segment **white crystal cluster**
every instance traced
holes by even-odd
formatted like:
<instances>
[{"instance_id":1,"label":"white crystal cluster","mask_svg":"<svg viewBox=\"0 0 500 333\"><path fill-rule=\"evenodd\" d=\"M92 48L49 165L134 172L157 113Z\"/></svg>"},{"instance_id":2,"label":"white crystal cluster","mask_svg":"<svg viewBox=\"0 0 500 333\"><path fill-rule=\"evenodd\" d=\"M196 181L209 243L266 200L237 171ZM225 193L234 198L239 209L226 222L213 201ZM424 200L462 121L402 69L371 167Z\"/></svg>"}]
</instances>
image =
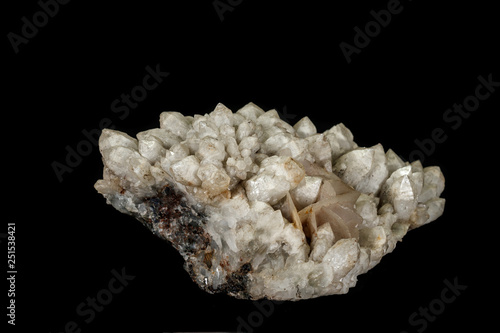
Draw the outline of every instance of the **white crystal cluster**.
<instances>
[{"instance_id":1,"label":"white crystal cluster","mask_svg":"<svg viewBox=\"0 0 500 333\"><path fill-rule=\"evenodd\" d=\"M117 210L135 216L159 236L169 240L186 259L186 268L195 282L208 292L224 292L240 298L290 300L305 299L325 295L346 293L357 282L357 277L377 264L385 254L389 253L409 230L433 221L443 213L445 200L439 197L444 188L444 178L439 167L422 167L421 162L405 163L390 149L385 152L381 144L370 147L357 147L350 131L341 123L320 134L307 116L293 126L282 120L276 110L265 111L250 102L235 113L220 103L210 114L189 116L176 112L163 112L160 116L160 127L138 133L135 138L116 130L103 130L99 143L104 165L103 179L94 186Z\"/></svg>"}]
</instances>

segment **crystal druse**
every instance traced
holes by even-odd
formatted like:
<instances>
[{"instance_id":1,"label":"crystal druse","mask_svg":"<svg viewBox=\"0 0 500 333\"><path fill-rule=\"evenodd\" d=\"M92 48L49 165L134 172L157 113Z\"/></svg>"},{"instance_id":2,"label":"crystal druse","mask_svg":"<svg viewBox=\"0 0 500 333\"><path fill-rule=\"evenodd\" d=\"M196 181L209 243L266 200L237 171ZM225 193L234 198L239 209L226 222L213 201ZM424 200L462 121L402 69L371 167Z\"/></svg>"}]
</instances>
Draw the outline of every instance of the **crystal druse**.
<instances>
[{"instance_id":1,"label":"crystal druse","mask_svg":"<svg viewBox=\"0 0 500 333\"><path fill-rule=\"evenodd\" d=\"M439 197L444 188L444 178L439 167L424 167L418 160L412 163L404 162L390 149L386 151L380 144L369 147L358 147L351 132L341 123L319 134L310 119L305 117L292 126L280 118L276 110L265 111L251 102L234 113L220 103L210 114L185 116L177 112L163 112L160 116L160 127L138 133L135 138L119 131L104 129L100 137L99 146L104 165L103 179L97 181L95 187L117 211L134 216L159 237L169 241L185 259L185 269L200 287L210 293L223 292L238 298L253 299L297 300L344 293L356 284L358 275L366 272L377 264L385 254L390 253L408 231L433 221L443 213L445 200Z\"/></svg>"}]
</instances>

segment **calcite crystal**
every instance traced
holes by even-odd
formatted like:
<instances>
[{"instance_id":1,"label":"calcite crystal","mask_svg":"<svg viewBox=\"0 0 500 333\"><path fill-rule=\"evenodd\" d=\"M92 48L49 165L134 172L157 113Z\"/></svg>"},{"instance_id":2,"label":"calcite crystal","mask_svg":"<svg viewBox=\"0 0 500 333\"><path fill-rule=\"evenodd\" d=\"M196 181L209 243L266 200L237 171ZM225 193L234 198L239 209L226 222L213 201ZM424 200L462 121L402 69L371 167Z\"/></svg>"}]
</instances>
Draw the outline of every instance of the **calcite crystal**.
<instances>
[{"instance_id":1,"label":"calcite crystal","mask_svg":"<svg viewBox=\"0 0 500 333\"><path fill-rule=\"evenodd\" d=\"M358 147L350 131L341 123L320 134L309 118L305 117L292 126L280 118L276 110L265 111L250 102L235 113L220 103L210 114L189 116L176 112L163 112L160 116L160 127L138 133L135 138L119 131L104 129L98 142L104 165L103 179L97 181L95 187L117 211L134 216L158 236L170 242L185 259L185 268L195 282L208 293L223 292L238 298L251 299L297 300L344 293L356 284L358 275L366 272L377 264L385 254L390 253L408 231L433 221L443 213L445 200L439 197L444 188L444 178L439 167L423 167L419 161L405 163L391 150L384 151L381 143L371 147Z\"/></svg>"}]
</instances>

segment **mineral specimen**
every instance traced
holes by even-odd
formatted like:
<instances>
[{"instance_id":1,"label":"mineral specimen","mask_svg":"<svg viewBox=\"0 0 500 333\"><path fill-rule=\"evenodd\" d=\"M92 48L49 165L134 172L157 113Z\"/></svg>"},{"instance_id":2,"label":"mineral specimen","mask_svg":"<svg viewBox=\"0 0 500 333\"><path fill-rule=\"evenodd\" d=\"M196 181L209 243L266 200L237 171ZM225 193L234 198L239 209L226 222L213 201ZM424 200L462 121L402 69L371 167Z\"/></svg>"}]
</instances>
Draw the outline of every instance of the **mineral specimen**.
<instances>
[{"instance_id":1,"label":"mineral specimen","mask_svg":"<svg viewBox=\"0 0 500 333\"><path fill-rule=\"evenodd\" d=\"M419 161L403 162L391 149L385 152L381 144L365 148L357 146L350 131L341 123L320 134L310 119L305 117L292 126L280 118L276 110L265 111L251 102L234 113L220 103L210 114L189 116L176 112L163 112L160 116L160 127L138 133L136 139L116 130L104 129L100 137L99 145L104 165L103 179L97 181L95 187L117 211L134 216L158 236L170 242L185 259L185 269L200 287L210 293L223 292L238 298L253 299L298 300L333 294L345 293L356 284L357 276L374 267L384 255L392 251L407 231L433 221L443 213L445 200L439 197L444 188L444 178L439 167L423 167Z\"/></svg>"}]
</instances>

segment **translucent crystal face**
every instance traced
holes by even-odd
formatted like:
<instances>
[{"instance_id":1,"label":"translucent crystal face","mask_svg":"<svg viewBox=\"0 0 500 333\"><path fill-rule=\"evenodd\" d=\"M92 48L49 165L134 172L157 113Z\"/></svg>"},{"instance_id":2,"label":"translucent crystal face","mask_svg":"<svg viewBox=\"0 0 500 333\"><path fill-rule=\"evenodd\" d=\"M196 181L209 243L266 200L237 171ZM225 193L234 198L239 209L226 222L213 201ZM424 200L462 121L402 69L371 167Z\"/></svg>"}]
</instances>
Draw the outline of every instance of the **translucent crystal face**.
<instances>
[{"instance_id":1,"label":"translucent crystal face","mask_svg":"<svg viewBox=\"0 0 500 333\"><path fill-rule=\"evenodd\" d=\"M296 300L346 292L357 282L357 277L377 264L384 255L392 251L407 231L433 221L442 214L445 200L439 197L444 189L444 178L439 167L422 167L421 162L405 163L391 150L385 151L380 144L366 148L358 147L353 140L353 134L341 123L322 133L318 133L313 123L306 116L293 126L280 119L275 109L266 112L250 102L235 113L220 103L209 115L184 116L177 112L163 112L160 116L160 127L138 133L135 139L119 131L103 130L99 143L104 165L103 179L97 181L95 187L117 210L134 216L160 237L169 241L185 259L185 268L200 287L209 292L223 292L239 298L289 300Z\"/></svg>"}]
</instances>

